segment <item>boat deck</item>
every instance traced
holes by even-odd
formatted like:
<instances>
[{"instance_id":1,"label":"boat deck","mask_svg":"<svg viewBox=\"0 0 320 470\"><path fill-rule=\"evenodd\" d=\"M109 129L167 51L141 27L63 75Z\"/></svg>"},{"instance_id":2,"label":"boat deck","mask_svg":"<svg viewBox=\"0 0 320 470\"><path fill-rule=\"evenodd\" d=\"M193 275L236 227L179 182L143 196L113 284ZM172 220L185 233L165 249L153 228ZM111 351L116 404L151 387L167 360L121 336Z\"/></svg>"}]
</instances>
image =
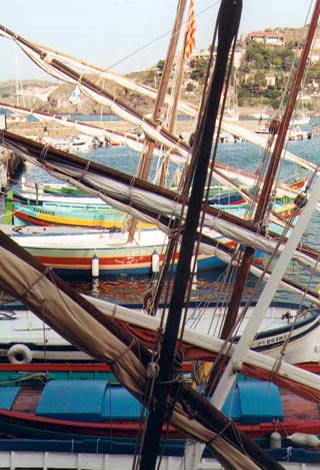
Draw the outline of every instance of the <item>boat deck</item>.
<instances>
[{"instance_id":1,"label":"boat deck","mask_svg":"<svg viewBox=\"0 0 320 470\"><path fill-rule=\"evenodd\" d=\"M281 396L284 412L284 416L285 420L302 420L300 421L309 420L320 420L320 415L319 404L316 402L312 402L305 399L299 396L283 390L281 392Z\"/></svg>"},{"instance_id":2,"label":"boat deck","mask_svg":"<svg viewBox=\"0 0 320 470\"><path fill-rule=\"evenodd\" d=\"M22 387L12 406L12 411L18 412L35 413L42 391L41 388L36 388L31 386Z\"/></svg>"}]
</instances>

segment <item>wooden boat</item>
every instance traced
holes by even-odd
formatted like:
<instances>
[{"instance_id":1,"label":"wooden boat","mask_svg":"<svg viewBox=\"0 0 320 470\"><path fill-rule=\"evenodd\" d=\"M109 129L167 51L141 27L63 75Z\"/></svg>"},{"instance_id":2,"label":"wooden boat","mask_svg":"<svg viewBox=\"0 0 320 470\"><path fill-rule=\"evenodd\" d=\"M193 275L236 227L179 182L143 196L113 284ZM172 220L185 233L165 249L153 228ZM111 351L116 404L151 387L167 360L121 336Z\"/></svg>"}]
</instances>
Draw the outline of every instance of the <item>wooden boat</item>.
<instances>
[{"instance_id":1,"label":"wooden boat","mask_svg":"<svg viewBox=\"0 0 320 470\"><path fill-rule=\"evenodd\" d=\"M95 362L91 361L87 362L64 362L33 362L28 364L24 363L15 364L4 362L0 362L0 387L7 385L18 385L22 383L27 386L34 386L38 387L40 382L44 384L49 381L54 380L103 380L112 383L112 382L119 383L111 371L109 366L103 363ZM183 366L184 377L191 380L192 362L185 362Z\"/></svg>"},{"instance_id":2,"label":"wooden boat","mask_svg":"<svg viewBox=\"0 0 320 470\"><path fill-rule=\"evenodd\" d=\"M7 192L6 197L6 206L9 206L7 210L12 210L9 203L19 202L25 204L35 204L40 205L49 202L53 203L94 205L103 204L108 205L99 198L92 196L81 191L77 188L67 185L56 186L44 185L43 190L35 191L21 191ZM208 198L208 205L229 205L246 203L246 201L240 193L236 189L232 189L224 186L217 185L210 188ZM290 202L294 201L294 194L291 193L287 195L283 193L281 197L277 198L279 203ZM306 180L302 179L289 185L292 190L297 190L301 189L305 186Z\"/></svg>"},{"instance_id":3,"label":"wooden boat","mask_svg":"<svg viewBox=\"0 0 320 470\"><path fill-rule=\"evenodd\" d=\"M6 211L10 211L14 206L15 202L26 204L35 204L40 205L45 202L46 203L50 202L51 203L75 204L86 205L88 206L92 204L93 206L102 205L109 208L109 205L105 203L99 198L85 194L81 193L81 191L78 195L75 187L74 195L72 192L64 194L44 192L21 191L7 192L6 197Z\"/></svg>"},{"instance_id":4,"label":"wooden boat","mask_svg":"<svg viewBox=\"0 0 320 470\"><path fill-rule=\"evenodd\" d=\"M2 438L0 442L0 469L18 470L22 469L42 470L62 468L66 470L77 470L82 469L99 470L103 469L108 470L118 469L125 470L131 470L134 464L136 447L138 443L137 439L115 438L101 438L97 440L66 440L18 439L10 440ZM282 468L288 470L314 470L318 467L320 459L320 453L316 450L299 447L293 447L288 439L287 448L284 443L282 448L263 448L266 453L281 464ZM174 470L187 463L184 454L185 439L161 440L161 462L159 466L159 470ZM199 465L207 470L221 470L221 464L212 457L212 453L206 448L203 455L204 459ZM266 439L266 445L269 446L272 440Z\"/></svg>"},{"instance_id":5,"label":"wooden boat","mask_svg":"<svg viewBox=\"0 0 320 470\"><path fill-rule=\"evenodd\" d=\"M76 226L92 228L122 228L126 214L118 210L104 204L95 205L91 204L86 205L65 203L57 204L48 202L40 206L36 205L30 205L16 204L14 210L14 224L18 224L22 222L30 224L41 225L50 225L55 224ZM138 224L140 228L152 228L151 224L142 222Z\"/></svg>"},{"instance_id":6,"label":"wooden boat","mask_svg":"<svg viewBox=\"0 0 320 470\"><path fill-rule=\"evenodd\" d=\"M25 364L42 361L53 362L85 362L92 361L91 357L74 346L64 339L30 311L18 305L8 306L0 308L0 357L3 361L15 364ZM281 302L273 304L270 308L252 345L252 349L272 357L277 357L285 342L287 346L285 357L288 362L296 364L307 363L317 364L320 359L319 335L320 327L320 315L319 310L300 310L298 306ZM186 325L186 331L202 334L204 339L209 339L214 332L218 330L224 317L224 309L214 304L208 304L204 307L202 302L189 304ZM130 309L130 314L125 321L134 324L147 325L150 319L141 306L136 306ZM101 311L108 311L108 303L90 298L90 301L97 305ZM240 335L245 326L250 320L254 306L253 304L246 315L246 319L238 333ZM148 326L150 330L156 331L160 324L160 319L153 317L152 327ZM162 313L159 309L158 316Z\"/></svg>"},{"instance_id":7,"label":"wooden boat","mask_svg":"<svg viewBox=\"0 0 320 470\"><path fill-rule=\"evenodd\" d=\"M75 204L91 205L104 204L107 206L101 199L87 194L74 187L67 185L55 185L51 187L51 185L42 185L38 191L34 190L25 190L10 192L12 191L7 192L6 197L6 211L12 210L15 202L31 205L35 204L40 205L44 203L69 204ZM217 185L217 186L210 188L208 204L221 204L226 205L244 203L246 202L237 190ZM29 183L28 188L36 188Z\"/></svg>"},{"instance_id":8,"label":"wooden boat","mask_svg":"<svg viewBox=\"0 0 320 470\"><path fill-rule=\"evenodd\" d=\"M58 362L42 362L27 364L0 363L0 388L5 384L16 385L22 384L29 386L39 386L39 381L43 383L53 380L103 380L111 382L116 380L109 367L105 364L90 361L86 363Z\"/></svg>"},{"instance_id":9,"label":"wooden boat","mask_svg":"<svg viewBox=\"0 0 320 470\"><path fill-rule=\"evenodd\" d=\"M125 218L125 214L115 209L101 205L95 206L91 204L87 205L63 203L58 204L46 202L40 206L36 205L26 205L15 203L13 213L15 226L23 223L46 226L54 224L75 226L93 228L122 228ZM248 206L246 202L240 201L239 204L226 204L228 205L215 204L214 206L217 210L231 214L241 218L247 218ZM292 202L286 204L276 203L274 209L277 214L285 218L290 217L293 211L296 207ZM149 228L153 225L142 222L139 222L139 228Z\"/></svg>"},{"instance_id":10,"label":"wooden boat","mask_svg":"<svg viewBox=\"0 0 320 470\"><path fill-rule=\"evenodd\" d=\"M97 264L98 272L94 276L102 278L121 275L126 276L149 275L158 271L165 259L166 246L168 242L167 236L158 229L146 229L137 231L133 240L129 242L127 233L123 233L118 229L111 230L91 231L68 231L68 227L64 227L63 231L58 230L54 227L43 227L41 234L37 228L27 227L26 233L23 233L23 228L19 231L6 230L13 240L44 264L51 267L60 275L66 278L91 279L93 275L93 266ZM202 271L220 268L226 264L214 255L206 254L200 254L197 263L197 268ZM213 238L227 245L232 243L214 231L208 231ZM255 259L259 260L262 253L258 253Z\"/></svg>"},{"instance_id":11,"label":"wooden boat","mask_svg":"<svg viewBox=\"0 0 320 470\"><path fill-rule=\"evenodd\" d=\"M110 437L117 438L136 438L139 434L142 405L123 387L111 381L101 380L59 380L55 379L47 382L44 386L40 383L33 386L20 384L0 387L0 431L3 437L38 439L61 439L96 440ZM280 446L286 447L295 443L301 447L308 448L312 439L308 442L307 437L304 442L293 433L303 433L316 436L320 433L320 417L317 404L296 398L292 393L281 392L277 386L264 381L240 379L229 395L222 412L239 424L239 428L248 436L265 446L275 431L280 435ZM163 427L162 438L166 435L169 440L185 438L184 434L171 425Z\"/></svg>"},{"instance_id":12,"label":"wooden boat","mask_svg":"<svg viewBox=\"0 0 320 470\"><path fill-rule=\"evenodd\" d=\"M288 137L288 139L291 141L302 140L309 140L313 137L312 132L313 131L305 131L301 129L299 125L294 125L290 131Z\"/></svg>"},{"instance_id":13,"label":"wooden boat","mask_svg":"<svg viewBox=\"0 0 320 470\"><path fill-rule=\"evenodd\" d=\"M196 239L204 186L212 142L212 136L215 126L231 47L237 37L241 8L241 3L223 0L219 12L218 37L216 65L206 93L207 101L201 116L200 130L194 148L194 163L191 175L194 182L187 212L181 253L170 303L169 312L160 352L159 375L150 376L154 382L154 388L147 425L142 451L141 468L155 468L164 418L169 420L184 433L208 444L217 454L222 464L226 463L229 468L281 468L279 464L270 461L240 430L236 429L237 438L229 432L230 422L193 390L182 383L176 384L175 349L179 336L179 327L188 283L192 251ZM39 315L87 351L110 362L126 385L140 401L144 402L150 362L154 357L126 330L111 322L107 322L104 316L70 292L55 277L56 285L60 290L61 298L56 294L57 304L53 312L48 286L52 284L45 271L24 253L14 257L18 251L3 239L3 262L13 259L30 277L27 287L9 270L1 273L1 285L5 290L23 298ZM293 240L285 254L288 260L292 255L301 230L305 228L310 212L315 206L315 198L320 190L320 186L317 182L314 192L305 207L299 230L295 230ZM230 377L241 369L250 345L245 330L234 349L236 353L243 346L244 352L238 362L230 361L226 369ZM24 41L29 53L38 58L44 51ZM320 2L317 2L310 29L312 33L319 14ZM264 309L250 323L255 334ZM303 60L310 44L311 32L301 56ZM261 223L266 212L260 209L256 222ZM10 135L4 131L6 145L10 145ZM320 385L317 379L310 387L314 391ZM268 202L268 191L264 191L263 205ZM54 68L56 63L53 59L48 66ZM73 172L70 165L68 169L69 176ZM274 283L280 278L278 270ZM69 72L61 67L61 74ZM81 166L77 160L78 175ZM223 386L223 377L217 386ZM195 429L201 428L201 437ZM303 384L307 388L307 375ZM92 94L99 91L92 88ZM277 149L275 157L280 156ZM83 77L82 84L87 82ZM279 145L280 153L283 146Z\"/></svg>"}]
</instances>

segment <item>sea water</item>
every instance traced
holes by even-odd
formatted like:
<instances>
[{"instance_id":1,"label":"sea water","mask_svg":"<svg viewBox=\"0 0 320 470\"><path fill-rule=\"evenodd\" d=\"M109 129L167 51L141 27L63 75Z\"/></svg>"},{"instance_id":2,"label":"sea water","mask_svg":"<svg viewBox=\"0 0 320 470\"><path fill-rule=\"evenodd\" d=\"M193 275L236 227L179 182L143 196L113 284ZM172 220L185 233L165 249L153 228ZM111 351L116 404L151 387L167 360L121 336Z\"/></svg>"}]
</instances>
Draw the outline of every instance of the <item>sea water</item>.
<instances>
[{"instance_id":1,"label":"sea water","mask_svg":"<svg viewBox=\"0 0 320 470\"><path fill-rule=\"evenodd\" d=\"M130 303L140 302L150 282L150 278L146 277L134 278L120 276L115 279L99 282L98 291L99 297L112 301ZM263 156L264 150L247 142L240 142L236 143L224 143L219 146L216 160L230 166L251 172L256 171ZM139 159L139 154L123 145L118 147L103 147L94 149L87 155L81 155L83 157L134 176L136 172ZM214 272L198 273L193 292L194 297L209 297L213 292L217 293L217 288L223 281L223 272ZM317 136L310 140L288 142L288 150L317 165L320 163L319 149L320 145L320 137ZM291 264L287 274L290 279L308 286L310 288L316 288L319 282L315 279L311 279L310 274L296 264ZM320 249L319 232L319 212L315 211L310 224L305 233L303 241L312 247ZM43 169L26 164L23 174L28 182L37 181L48 182L60 182L47 173ZM289 162L283 161L280 168L281 181L288 182L306 175L306 171ZM76 281L71 284L79 291L91 294L93 284ZM277 298L282 300L299 301L296 297L280 288L277 294ZM150 174L150 181L153 181L158 171L157 164L154 160ZM174 178L176 169L175 165L170 165L169 170L169 184ZM12 189L19 188L21 176L12 184ZM256 281L254 277L250 275L249 280L249 288L253 286Z\"/></svg>"}]
</instances>

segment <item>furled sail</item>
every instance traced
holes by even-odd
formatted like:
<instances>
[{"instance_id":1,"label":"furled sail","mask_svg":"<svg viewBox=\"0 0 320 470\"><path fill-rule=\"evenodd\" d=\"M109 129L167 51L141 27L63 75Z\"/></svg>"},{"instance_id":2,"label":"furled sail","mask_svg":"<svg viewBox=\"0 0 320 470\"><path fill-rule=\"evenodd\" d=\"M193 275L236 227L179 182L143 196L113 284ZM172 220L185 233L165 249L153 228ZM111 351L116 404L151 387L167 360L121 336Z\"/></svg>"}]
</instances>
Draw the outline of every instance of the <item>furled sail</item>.
<instances>
[{"instance_id":1,"label":"furled sail","mask_svg":"<svg viewBox=\"0 0 320 470\"><path fill-rule=\"evenodd\" d=\"M57 123L62 126L71 128L79 131L86 135L97 137L101 139L106 139L113 144L126 145L138 152L142 150L144 143L136 137L134 135L118 131L111 130L111 129L75 120L63 116L48 114L50 113L41 112L31 109L0 102L0 108L9 112L13 112L18 115L27 116L31 115L35 118L42 122L46 122ZM154 153L157 154L157 148Z\"/></svg>"},{"instance_id":2,"label":"furled sail","mask_svg":"<svg viewBox=\"0 0 320 470\"><path fill-rule=\"evenodd\" d=\"M251 377L263 378L263 380L269 380L277 384L295 392L303 397L313 401L318 401L320 393L320 379L314 380L314 375L303 370L284 361L277 368L278 359L267 356L250 350L244 360L244 367L247 375ZM151 349L156 341L156 336L160 326L160 321L159 317L147 315L143 312L136 312L128 308L90 297L87 297L89 301L95 305L100 310L108 316L126 325L145 345ZM187 328L183 331L182 347L185 360L204 360L213 361L223 349L227 355L231 355L235 346L230 344L226 345L224 341L218 338L201 334ZM320 306L320 301L318 298L318 303Z\"/></svg>"},{"instance_id":3,"label":"furled sail","mask_svg":"<svg viewBox=\"0 0 320 470\"><path fill-rule=\"evenodd\" d=\"M55 122L65 127L69 127L78 130L87 135L97 137L101 139L107 139L110 143L126 145L137 152L141 153L145 145L144 141L129 133L124 133L83 122L75 121L69 118L49 114L49 113L34 111L34 110L0 102L0 108L26 116L31 115L43 122ZM253 201L253 195L241 187L232 180L242 181L245 186L255 186L256 175L241 171L237 169L219 163L214 167L213 172L214 177L217 182L227 187L237 190L244 200ZM278 182L276 189L276 196L280 198L284 196L295 198L299 192L284 183ZM181 163L183 161L182 157L175 154L171 154L171 159L177 163ZM283 226L283 221L274 213L270 215L276 223ZM154 155L160 156L168 155L158 148L154 148Z\"/></svg>"},{"instance_id":4,"label":"furled sail","mask_svg":"<svg viewBox=\"0 0 320 470\"><path fill-rule=\"evenodd\" d=\"M22 157L34 164L42 167L54 176L75 186L95 196L99 197L107 203L131 215L147 222L156 224L159 228L167 233L170 233L170 217L179 218L185 218L185 209L182 215L183 201L176 193L130 176L121 172L41 144L2 130L2 145L19 152ZM264 236L260 228L251 223L208 206L205 213L204 226L211 230L215 230L238 243L251 246L256 249L270 254L276 246L279 236L269 231L269 237ZM310 249L304 251L300 246L294 256L297 261L312 272L319 272L318 260L318 253ZM203 242L201 248L204 253L220 253L214 246L210 248L209 244ZM277 249L281 252L281 246Z\"/></svg>"},{"instance_id":5,"label":"furled sail","mask_svg":"<svg viewBox=\"0 0 320 470\"><path fill-rule=\"evenodd\" d=\"M155 100L157 96L157 90L143 84L139 84L124 76L116 73L108 69L103 68L82 59L76 58L68 54L37 43L36 45L57 59L65 63L80 69L87 73L92 73L122 86L127 89L148 97ZM197 117L197 108L191 104L184 102L180 100L178 104L180 112L191 117ZM165 100L168 105L172 105L173 97L167 94Z\"/></svg>"},{"instance_id":6,"label":"furled sail","mask_svg":"<svg viewBox=\"0 0 320 470\"><path fill-rule=\"evenodd\" d=\"M160 127L149 119L130 109L115 96L98 86L90 80L69 67L66 66L44 50L11 31L4 26L0 26L1 35L9 39L14 40L23 51L42 69L53 76L59 79L78 86L81 91L102 105L109 107L112 113L125 120L130 122L136 126L140 126L142 131L151 139L180 155L186 160L189 156L189 147L183 143L180 139L170 134L164 129Z\"/></svg>"},{"instance_id":7,"label":"furled sail","mask_svg":"<svg viewBox=\"0 0 320 470\"><path fill-rule=\"evenodd\" d=\"M27 40L4 26L0 24L0 34L16 43L37 65L48 73L63 81L75 84L89 96L102 105L109 106L114 114L136 125L140 125L145 134L168 148L171 153L179 155L188 161L190 157L190 149L177 139L148 119L138 114L111 94L103 90L74 70L64 66L64 63L79 67L88 72L94 72L129 89L136 91L155 100L158 91L144 85L138 84L123 76L71 56L48 47ZM223 130L264 148L268 139L255 133L236 124L223 121L222 126ZM282 154L283 158L311 171L316 171L315 165L285 149ZM180 101L179 108L182 112L193 117L197 117L197 109L190 105ZM173 97L167 96L165 101L171 104Z\"/></svg>"},{"instance_id":8,"label":"furled sail","mask_svg":"<svg viewBox=\"0 0 320 470\"><path fill-rule=\"evenodd\" d=\"M93 357L108 364L118 379L143 403L147 378L146 369L151 359L151 355L137 339L112 319L107 317L85 299L76 293L49 269L38 263L27 253L0 232L0 286L3 291L20 299L38 316L70 342ZM189 386L180 382L173 390L175 405L171 423L188 435L207 443L221 462L227 462L231 467L246 470L283 468L270 459L254 444L232 426L228 426L229 420L216 411ZM193 419L186 410L185 403L190 411L196 407L197 411Z\"/></svg>"}]
</instances>

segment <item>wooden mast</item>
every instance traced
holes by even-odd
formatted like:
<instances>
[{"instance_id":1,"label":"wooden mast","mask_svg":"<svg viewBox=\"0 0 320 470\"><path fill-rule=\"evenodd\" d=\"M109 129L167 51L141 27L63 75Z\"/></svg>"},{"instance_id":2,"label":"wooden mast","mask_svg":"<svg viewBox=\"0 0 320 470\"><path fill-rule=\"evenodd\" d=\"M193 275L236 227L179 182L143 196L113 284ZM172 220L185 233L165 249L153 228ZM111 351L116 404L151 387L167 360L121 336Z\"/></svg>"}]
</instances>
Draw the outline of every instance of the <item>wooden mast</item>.
<instances>
[{"instance_id":1,"label":"wooden mast","mask_svg":"<svg viewBox=\"0 0 320 470\"><path fill-rule=\"evenodd\" d=\"M278 261L272 274L269 278L264 292L258 302L251 320L242 335L233 355L230 359L222 376L219 381L210 402L219 409L221 409L232 387L237 373L241 371L244 356L248 351L260 324L282 278L293 254L307 225L319 198L320 186L320 177L311 198L291 236ZM320 9L320 0L317 0L303 51L301 55L292 89L283 118L280 123L270 165L267 172L253 222L257 224L261 224L265 215L268 202L280 160L286 136L300 87L319 17ZM237 274L235 284L229 305L226 320L223 326L221 338L227 339L235 323L255 250L250 247L246 247L241 264ZM204 447L200 443L192 443L185 448L188 464L197 469ZM213 386L221 365L219 360L212 369L208 381L206 393L212 393Z\"/></svg>"},{"instance_id":2,"label":"wooden mast","mask_svg":"<svg viewBox=\"0 0 320 470\"><path fill-rule=\"evenodd\" d=\"M257 206L254 218L253 223L262 225L266 212L268 203L280 161L289 125L291 119L305 69L306 63L308 58L319 16L319 1L317 1L305 44L299 61L298 68L284 115L280 123L274 149L272 154L271 161L266 174L265 181ZM236 287L233 291L230 302L225 323L222 331L221 338L226 339L229 335L236 320L241 301L254 253L254 249L246 246L241 264L236 277L235 283Z\"/></svg>"},{"instance_id":3,"label":"wooden mast","mask_svg":"<svg viewBox=\"0 0 320 470\"><path fill-rule=\"evenodd\" d=\"M178 42L186 4L186 0L179 0L177 8L177 12L175 22L173 29L167 55L165 62L160 85L155 104L154 113L153 111L152 121L159 124L162 120L163 107L165 102L165 96L167 92L169 82L173 67ZM147 179L149 174L152 156L155 146L155 141L148 139L146 147L146 150L142 156L139 171L137 176L143 179Z\"/></svg>"},{"instance_id":4,"label":"wooden mast","mask_svg":"<svg viewBox=\"0 0 320 470\"><path fill-rule=\"evenodd\" d=\"M170 114L169 119L168 130L170 134L174 134L178 111L178 106L181 90L183 80L184 68L186 59L189 58L189 54L191 51L186 52L186 48L189 37L188 24L187 24L184 36L183 46L181 50L180 57L178 61L176 77L176 82ZM168 169L169 159L168 157L164 159L161 170L160 181L160 186L166 187L166 181ZM190 1L189 16L188 23L190 21L194 14L194 7L193 0ZM195 31L194 23L193 24L193 30ZM194 21L194 17L192 20Z\"/></svg>"},{"instance_id":5,"label":"wooden mast","mask_svg":"<svg viewBox=\"0 0 320 470\"><path fill-rule=\"evenodd\" d=\"M218 113L228 62L230 49L238 31L242 7L242 0L222 0L218 16L218 40L216 61L206 105L198 131L194 147L194 156L197 163L195 167L194 178L182 241L167 321L159 363L159 373L155 385L156 408L150 412L144 439L140 464L140 470L150 470L155 468L162 426L164 419L168 420L170 414L167 404L168 397L171 388L169 384L175 377L174 365L176 343L181 319L187 285L190 280L190 267L194 245L196 240L198 226L212 145L213 135Z\"/></svg>"},{"instance_id":6,"label":"wooden mast","mask_svg":"<svg viewBox=\"0 0 320 470\"><path fill-rule=\"evenodd\" d=\"M162 122L162 114L169 82L172 71L183 18L186 4L186 0L179 0L178 2L175 23L173 28L166 58L160 84L155 104L152 120L154 123L159 124ZM145 149L141 156L137 173L137 177L147 180L149 176L153 153L155 148L156 142L148 138L145 145ZM132 240L138 223L137 219L133 218L131 221L129 229L129 240Z\"/></svg>"}]
</instances>

